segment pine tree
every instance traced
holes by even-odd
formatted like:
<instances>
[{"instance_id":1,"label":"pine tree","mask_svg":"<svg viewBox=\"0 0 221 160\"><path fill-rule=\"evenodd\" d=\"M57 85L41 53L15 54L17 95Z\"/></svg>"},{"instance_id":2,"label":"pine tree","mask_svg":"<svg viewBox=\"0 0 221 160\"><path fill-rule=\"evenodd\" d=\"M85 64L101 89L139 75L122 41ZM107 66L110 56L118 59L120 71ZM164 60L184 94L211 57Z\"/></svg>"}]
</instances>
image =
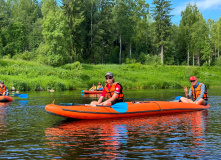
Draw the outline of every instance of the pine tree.
<instances>
[{"instance_id":1,"label":"pine tree","mask_svg":"<svg viewBox=\"0 0 221 160\"><path fill-rule=\"evenodd\" d=\"M168 37L170 33L171 23L171 19L172 15L170 15L170 13L172 9L170 6L171 6L171 1L165 0L153 0L153 4L156 6L151 10L153 12L152 15L155 21L154 24L154 42L156 47L160 47L161 63L162 65L163 63L164 52L165 44L166 46L169 42L167 41L167 37Z\"/></svg>"}]
</instances>

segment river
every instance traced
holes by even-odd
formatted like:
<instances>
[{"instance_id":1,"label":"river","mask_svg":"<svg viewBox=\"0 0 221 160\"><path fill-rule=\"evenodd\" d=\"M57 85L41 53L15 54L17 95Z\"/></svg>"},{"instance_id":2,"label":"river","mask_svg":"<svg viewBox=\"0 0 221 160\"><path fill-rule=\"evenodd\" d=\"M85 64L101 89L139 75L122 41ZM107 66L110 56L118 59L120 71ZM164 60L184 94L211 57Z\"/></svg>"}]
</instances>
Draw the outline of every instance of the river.
<instances>
[{"instance_id":1,"label":"river","mask_svg":"<svg viewBox=\"0 0 221 160\"><path fill-rule=\"evenodd\" d=\"M28 99L13 97L13 102L0 105L0 159L96 159L221 159L221 146L220 142L221 138L221 89L209 89L209 103L212 107L208 110L189 112L174 114L159 115L116 119L96 120L72 120L57 116L51 115L44 110L45 105L51 103L55 99L55 104L75 102L76 103L87 103L98 98L98 95L81 95L81 91L29 92L22 92L29 95ZM183 90L169 90L125 90L125 101L137 101L164 100L168 101L172 100L177 96L184 95Z\"/></svg>"}]
</instances>

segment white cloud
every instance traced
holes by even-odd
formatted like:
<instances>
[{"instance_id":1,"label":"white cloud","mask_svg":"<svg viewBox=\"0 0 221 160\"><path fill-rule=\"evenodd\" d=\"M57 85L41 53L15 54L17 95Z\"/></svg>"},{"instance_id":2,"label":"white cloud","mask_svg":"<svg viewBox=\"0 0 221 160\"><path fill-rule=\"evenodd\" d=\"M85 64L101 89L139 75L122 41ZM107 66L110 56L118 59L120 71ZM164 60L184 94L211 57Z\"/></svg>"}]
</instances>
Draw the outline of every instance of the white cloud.
<instances>
[{"instance_id":1,"label":"white cloud","mask_svg":"<svg viewBox=\"0 0 221 160\"><path fill-rule=\"evenodd\" d=\"M219 9L221 10L221 0L197 0L199 1L195 0L190 0L192 1L187 1L182 3L179 5L174 7L174 9L171 14L176 15L180 15L182 10L183 11L184 11L188 3L194 4L195 2L197 6L200 11L206 10L210 10Z\"/></svg>"},{"instance_id":2,"label":"white cloud","mask_svg":"<svg viewBox=\"0 0 221 160\"><path fill-rule=\"evenodd\" d=\"M199 9L199 10L216 9L220 7L221 7L221 0L204 0L202 1L196 1L197 6Z\"/></svg>"}]
</instances>

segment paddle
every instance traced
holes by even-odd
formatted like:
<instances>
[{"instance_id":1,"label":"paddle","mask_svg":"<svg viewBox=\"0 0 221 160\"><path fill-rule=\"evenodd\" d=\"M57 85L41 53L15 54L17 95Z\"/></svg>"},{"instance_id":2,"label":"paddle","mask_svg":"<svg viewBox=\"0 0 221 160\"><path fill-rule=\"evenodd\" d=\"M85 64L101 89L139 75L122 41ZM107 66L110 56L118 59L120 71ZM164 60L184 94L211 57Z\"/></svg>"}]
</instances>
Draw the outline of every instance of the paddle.
<instances>
[{"instance_id":1,"label":"paddle","mask_svg":"<svg viewBox=\"0 0 221 160\"><path fill-rule=\"evenodd\" d=\"M88 106L92 106L105 107L109 107L114 109L115 111L123 113L127 111L127 108L128 104L124 102L121 102L117 103L113 105L109 106L105 105L98 105L84 104L70 103L60 103L61 105L70 106L77 106L81 105Z\"/></svg>"},{"instance_id":2,"label":"paddle","mask_svg":"<svg viewBox=\"0 0 221 160\"><path fill-rule=\"evenodd\" d=\"M11 95L16 96L22 98L28 98L28 94L13 94Z\"/></svg>"},{"instance_id":3,"label":"paddle","mask_svg":"<svg viewBox=\"0 0 221 160\"><path fill-rule=\"evenodd\" d=\"M178 96L174 99L176 100L180 100L181 96Z\"/></svg>"}]
</instances>

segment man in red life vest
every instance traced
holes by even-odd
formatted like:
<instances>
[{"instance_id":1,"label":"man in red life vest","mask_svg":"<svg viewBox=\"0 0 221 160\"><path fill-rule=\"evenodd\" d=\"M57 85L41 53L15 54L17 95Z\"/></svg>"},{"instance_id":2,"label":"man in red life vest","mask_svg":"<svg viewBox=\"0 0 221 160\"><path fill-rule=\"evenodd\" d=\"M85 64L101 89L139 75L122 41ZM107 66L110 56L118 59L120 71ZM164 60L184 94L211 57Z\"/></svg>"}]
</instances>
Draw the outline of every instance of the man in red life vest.
<instances>
[{"instance_id":1,"label":"man in red life vest","mask_svg":"<svg viewBox=\"0 0 221 160\"><path fill-rule=\"evenodd\" d=\"M7 87L5 86L3 81L0 81L0 96L8 96L9 94Z\"/></svg>"},{"instance_id":2,"label":"man in red life vest","mask_svg":"<svg viewBox=\"0 0 221 160\"><path fill-rule=\"evenodd\" d=\"M193 77L190 77L190 81L192 85L190 89L189 88L189 92L188 94L188 90L186 86L184 87L184 91L186 95L186 97L181 97L180 101L187 103L193 103L201 105L206 105L208 100L208 95L206 87L203 83L200 83L198 82L196 77L195 76L191 76ZM191 98L192 96L192 100Z\"/></svg>"},{"instance_id":3,"label":"man in red life vest","mask_svg":"<svg viewBox=\"0 0 221 160\"><path fill-rule=\"evenodd\" d=\"M120 83L116 82L115 82L113 74L111 72L107 72L105 76L106 81L106 85L105 85L101 96L98 101L92 101L91 104L94 105L112 105L119 102L123 102L124 95L123 94L123 89ZM109 99L105 100L107 101L102 102L103 99L106 95L107 94Z\"/></svg>"}]
</instances>

